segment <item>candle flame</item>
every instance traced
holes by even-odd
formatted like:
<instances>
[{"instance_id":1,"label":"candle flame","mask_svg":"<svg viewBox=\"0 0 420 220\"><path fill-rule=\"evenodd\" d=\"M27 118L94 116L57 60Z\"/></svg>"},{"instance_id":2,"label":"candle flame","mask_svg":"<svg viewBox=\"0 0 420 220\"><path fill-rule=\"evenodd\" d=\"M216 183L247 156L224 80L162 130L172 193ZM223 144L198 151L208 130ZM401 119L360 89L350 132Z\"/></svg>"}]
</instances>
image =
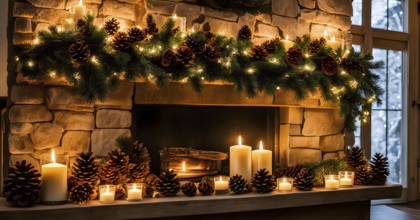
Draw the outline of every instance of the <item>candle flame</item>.
<instances>
[{"instance_id":1,"label":"candle flame","mask_svg":"<svg viewBox=\"0 0 420 220\"><path fill-rule=\"evenodd\" d=\"M283 183L286 183L286 178L283 178Z\"/></svg>"},{"instance_id":2,"label":"candle flame","mask_svg":"<svg viewBox=\"0 0 420 220\"><path fill-rule=\"evenodd\" d=\"M134 191L136 188L136 184L134 182L133 187Z\"/></svg>"},{"instance_id":3,"label":"candle flame","mask_svg":"<svg viewBox=\"0 0 420 220\"><path fill-rule=\"evenodd\" d=\"M177 15L175 13L173 16L173 19L177 19Z\"/></svg>"},{"instance_id":4,"label":"candle flame","mask_svg":"<svg viewBox=\"0 0 420 220\"><path fill-rule=\"evenodd\" d=\"M328 35L328 33L326 29L324 31L324 37L327 37Z\"/></svg>"},{"instance_id":5,"label":"candle flame","mask_svg":"<svg viewBox=\"0 0 420 220\"><path fill-rule=\"evenodd\" d=\"M346 171L345 173L345 177L343 178L348 178L347 173Z\"/></svg>"},{"instance_id":6,"label":"candle flame","mask_svg":"<svg viewBox=\"0 0 420 220\"><path fill-rule=\"evenodd\" d=\"M82 3L82 0L79 0L79 4L81 7Z\"/></svg>"},{"instance_id":7,"label":"candle flame","mask_svg":"<svg viewBox=\"0 0 420 220\"><path fill-rule=\"evenodd\" d=\"M336 40L335 36L332 36L332 42L335 42Z\"/></svg>"},{"instance_id":8,"label":"candle flame","mask_svg":"<svg viewBox=\"0 0 420 220\"><path fill-rule=\"evenodd\" d=\"M330 180L333 180L333 175L330 175Z\"/></svg>"},{"instance_id":9,"label":"candle flame","mask_svg":"<svg viewBox=\"0 0 420 220\"><path fill-rule=\"evenodd\" d=\"M52 149L51 154L51 159L53 163L56 163L55 154L54 149Z\"/></svg>"},{"instance_id":10,"label":"candle flame","mask_svg":"<svg viewBox=\"0 0 420 220\"><path fill-rule=\"evenodd\" d=\"M106 193L109 193L109 186L107 186L106 189Z\"/></svg>"},{"instance_id":11,"label":"candle flame","mask_svg":"<svg viewBox=\"0 0 420 220\"><path fill-rule=\"evenodd\" d=\"M261 139L260 141L260 145L259 146L260 150L263 150L263 143Z\"/></svg>"},{"instance_id":12,"label":"candle flame","mask_svg":"<svg viewBox=\"0 0 420 220\"><path fill-rule=\"evenodd\" d=\"M242 145L242 140L241 135L239 135L238 140L238 145Z\"/></svg>"},{"instance_id":13,"label":"candle flame","mask_svg":"<svg viewBox=\"0 0 420 220\"><path fill-rule=\"evenodd\" d=\"M286 41L290 40L289 39L289 35L286 35Z\"/></svg>"},{"instance_id":14,"label":"candle flame","mask_svg":"<svg viewBox=\"0 0 420 220\"><path fill-rule=\"evenodd\" d=\"M182 171L186 171L186 165L185 160L182 164Z\"/></svg>"},{"instance_id":15,"label":"candle flame","mask_svg":"<svg viewBox=\"0 0 420 220\"><path fill-rule=\"evenodd\" d=\"M222 176L219 176L220 181L222 181Z\"/></svg>"}]
</instances>

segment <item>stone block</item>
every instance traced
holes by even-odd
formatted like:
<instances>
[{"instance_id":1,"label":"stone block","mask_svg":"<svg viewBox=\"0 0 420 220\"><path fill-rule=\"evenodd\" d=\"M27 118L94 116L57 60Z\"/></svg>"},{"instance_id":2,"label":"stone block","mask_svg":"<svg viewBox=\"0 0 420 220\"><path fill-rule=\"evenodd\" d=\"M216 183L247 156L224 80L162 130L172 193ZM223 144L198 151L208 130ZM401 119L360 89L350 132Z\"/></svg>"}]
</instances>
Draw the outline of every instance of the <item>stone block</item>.
<instances>
[{"instance_id":1,"label":"stone block","mask_svg":"<svg viewBox=\"0 0 420 220\"><path fill-rule=\"evenodd\" d=\"M36 26L35 31L33 32L37 33L41 31L48 31L48 29L50 25L51 24L43 23L37 23Z\"/></svg>"},{"instance_id":2,"label":"stone block","mask_svg":"<svg viewBox=\"0 0 420 220\"><path fill-rule=\"evenodd\" d=\"M256 16L255 16L251 14L247 13L239 17L238 22L238 23L241 27L245 25L248 25L253 33L255 28L256 22Z\"/></svg>"},{"instance_id":3,"label":"stone block","mask_svg":"<svg viewBox=\"0 0 420 220\"><path fill-rule=\"evenodd\" d=\"M255 35L263 37L272 38L278 38L279 36L279 29L277 27L273 27L273 26L261 23L260 22L257 26L258 31L255 34Z\"/></svg>"},{"instance_id":4,"label":"stone block","mask_svg":"<svg viewBox=\"0 0 420 220\"><path fill-rule=\"evenodd\" d=\"M92 132L91 141L91 152L92 150L94 156L106 156L110 151L116 147L116 142L115 142L118 137L123 136L131 137L131 131L128 129L96 129Z\"/></svg>"},{"instance_id":5,"label":"stone block","mask_svg":"<svg viewBox=\"0 0 420 220\"><path fill-rule=\"evenodd\" d=\"M205 21L203 22L209 22L212 28L212 32L217 33L223 34L232 37L236 37L236 36L238 32L241 27L238 23L234 22L224 21L222 20L209 17L206 17ZM252 30L253 30L252 26L251 29Z\"/></svg>"},{"instance_id":6,"label":"stone block","mask_svg":"<svg viewBox=\"0 0 420 220\"><path fill-rule=\"evenodd\" d=\"M135 11L134 4L126 3L110 0L104 0L102 8L104 16L110 16L122 18L130 20L135 21Z\"/></svg>"},{"instance_id":7,"label":"stone block","mask_svg":"<svg viewBox=\"0 0 420 220\"><path fill-rule=\"evenodd\" d=\"M10 123L10 133L21 134L27 134L31 133L33 129L33 125L30 123Z\"/></svg>"},{"instance_id":8,"label":"stone block","mask_svg":"<svg viewBox=\"0 0 420 220\"><path fill-rule=\"evenodd\" d=\"M345 155L345 151L339 151L338 154L338 158L341 159L345 158L346 154Z\"/></svg>"},{"instance_id":9,"label":"stone block","mask_svg":"<svg viewBox=\"0 0 420 220\"><path fill-rule=\"evenodd\" d=\"M319 143L320 143L319 137L313 137L295 136L291 136L289 139L289 147L292 148L310 148L319 149L320 147Z\"/></svg>"},{"instance_id":10,"label":"stone block","mask_svg":"<svg viewBox=\"0 0 420 220\"><path fill-rule=\"evenodd\" d=\"M270 24L272 23L272 15L267 13L261 13L256 16L257 21L260 21L261 23Z\"/></svg>"},{"instance_id":11,"label":"stone block","mask_svg":"<svg viewBox=\"0 0 420 220\"><path fill-rule=\"evenodd\" d=\"M132 106L132 98L134 91L134 83L126 81L121 81L118 87L115 91L111 92L108 96L106 100L102 101L95 101L95 107L100 108L105 108L124 109L131 110Z\"/></svg>"},{"instance_id":12,"label":"stone block","mask_svg":"<svg viewBox=\"0 0 420 220\"><path fill-rule=\"evenodd\" d=\"M9 113L9 117L10 123L19 122L41 122L52 121L53 117L51 113L45 106L41 105L14 105L10 108Z\"/></svg>"},{"instance_id":13,"label":"stone block","mask_svg":"<svg viewBox=\"0 0 420 220\"><path fill-rule=\"evenodd\" d=\"M280 110L280 123L289 124L299 124L299 125L303 123L303 108L289 107L281 107Z\"/></svg>"},{"instance_id":14,"label":"stone block","mask_svg":"<svg viewBox=\"0 0 420 220\"><path fill-rule=\"evenodd\" d=\"M60 111L54 113L54 123L60 126L65 130L93 130L95 122L94 121L94 117L93 113L74 112L70 111Z\"/></svg>"},{"instance_id":15,"label":"stone block","mask_svg":"<svg viewBox=\"0 0 420 220\"><path fill-rule=\"evenodd\" d=\"M317 162L322 160L322 154L320 150L316 149L304 149L294 148L296 149L291 149L289 150L288 161L288 166L293 166L295 165L308 163Z\"/></svg>"},{"instance_id":16,"label":"stone block","mask_svg":"<svg viewBox=\"0 0 420 220\"><path fill-rule=\"evenodd\" d=\"M327 136L324 136L320 137L320 147L321 151L325 152L329 152L334 151L344 150L344 135L341 133L339 133L339 134Z\"/></svg>"},{"instance_id":17,"label":"stone block","mask_svg":"<svg viewBox=\"0 0 420 220\"><path fill-rule=\"evenodd\" d=\"M296 35L296 30L298 27L298 21L296 18L292 18L281 16L273 15L272 18L272 24L273 26L277 26L282 32L284 36L289 35L289 39L294 39L294 38Z\"/></svg>"},{"instance_id":18,"label":"stone block","mask_svg":"<svg viewBox=\"0 0 420 220\"><path fill-rule=\"evenodd\" d=\"M169 1L153 0L148 0L147 3L146 5L145 3L146 9L146 11L150 12L154 12L160 14L169 15L173 15L176 5L176 3L174 2Z\"/></svg>"},{"instance_id":19,"label":"stone block","mask_svg":"<svg viewBox=\"0 0 420 220\"><path fill-rule=\"evenodd\" d=\"M290 17L297 17L299 12L299 6L297 0L272 0L272 12L278 15L280 15Z\"/></svg>"},{"instance_id":20,"label":"stone block","mask_svg":"<svg viewBox=\"0 0 420 220\"><path fill-rule=\"evenodd\" d=\"M312 9L314 9L316 6L316 0L298 0L299 5L305 8Z\"/></svg>"},{"instance_id":21,"label":"stone block","mask_svg":"<svg viewBox=\"0 0 420 220\"><path fill-rule=\"evenodd\" d=\"M75 156L80 153L82 152L87 153L89 150L90 143L90 139L91 135L89 131L68 131L63 135L62 146L64 152L69 153L70 156Z\"/></svg>"},{"instance_id":22,"label":"stone block","mask_svg":"<svg viewBox=\"0 0 420 220\"><path fill-rule=\"evenodd\" d=\"M32 24L31 19L27 18L16 18L15 21L14 26L14 30L15 32L24 33L32 33Z\"/></svg>"},{"instance_id":23,"label":"stone block","mask_svg":"<svg viewBox=\"0 0 420 220\"><path fill-rule=\"evenodd\" d=\"M12 154L23 154L32 153L34 149L33 150L33 145L28 135L26 134L9 134L9 152Z\"/></svg>"},{"instance_id":24,"label":"stone block","mask_svg":"<svg viewBox=\"0 0 420 220\"><path fill-rule=\"evenodd\" d=\"M322 11L316 10L304 9L302 10L301 11L301 18L311 23L315 23L329 25L340 29L344 31L346 31L350 29L351 23L351 18L347 16L334 14L330 14Z\"/></svg>"},{"instance_id":25,"label":"stone block","mask_svg":"<svg viewBox=\"0 0 420 220\"><path fill-rule=\"evenodd\" d=\"M345 132L344 141L344 147L351 146L353 146L355 143L355 136L354 132Z\"/></svg>"},{"instance_id":26,"label":"stone block","mask_svg":"<svg viewBox=\"0 0 420 220\"><path fill-rule=\"evenodd\" d=\"M297 125L291 124L290 127L290 131L289 135L298 136L302 135L301 134L301 125Z\"/></svg>"},{"instance_id":27,"label":"stone block","mask_svg":"<svg viewBox=\"0 0 420 220\"><path fill-rule=\"evenodd\" d=\"M231 11L219 10L208 7L203 7L203 14L206 16L215 18L230 21L234 21L235 23L238 19L238 15L235 13Z\"/></svg>"},{"instance_id":28,"label":"stone block","mask_svg":"<svg viewBox=\"0 0 420 220\"><path fill-rule=\"evenodd\" d=\"M186 22L187 28L193 27L192 26L193 22L200 16L201 8L201 7L197 5L193 5L185 3L180 3L176 5L174 12L177 16L184 17L186 17Z\"/></svg>"},{"instance_id":29,"label":"stone block","mask_svg":"<svg viewBox=\"0 0 420 220\"><path fill-rule=\"evenodd\" d=\"M330 153L325 153L323 156L323 160L326 161L324 160L337 159L338 157L338 153L334 152Z\"/></svg>"},{"instance_id":30,"label":"stone block","mask_svg":"<svg viewBox=\"0 0 420 220\"><path fill-rule=\"evenodd\" d=\"M43 155L51 155L51 152L53 149L56 155L64 154L63 148L61 146L57 146L59 147L55 147L41 150L35 150L34 152L30 154L33 158L41 160L39 159L41 159Z\"/></svg>"},{"instance_id":31,"label":"stone block","mask_svg":"<svg viewBox=\"0 0 420 220\"><path fill-rule=\"evenodd\" d=\"M29 163L33 165L35 170L38 170L39 174L41 171L40 167L41 168L39 160L36 159L26 154L19 154L15 155L11 155L10 158L9 163L9 167L15 167L16 162L20 162L24 160L26 160L27 164Z\"/></svg>"},{"instance_id":32,"label":"stone block","mask_svg":"<svg viewBox=\"0 0 420 220\"><path fill-rule=\"evenodd\" d=\"M55 124L49 123L42 123L38 124L35 124L33 130L30 135L32 142L34 146L34 149L39 150L56 147L60 145L60 142L62 137L63 129L59 126Z\"/></svg>"},{"instance_id":33,"label":"stone block","mask_svg":"<svg viewBox=\"0 0 420 220\"><path fill-rule=\"evenodd\" d=\"M32 4L32 5L37 7L40 8L49 8L60 9L64 9L65 3L67 1L63 0L28 0L26 1Z\"/></svg>"},{"instance_id":34,"label":"stone block","mask_svg":"<svg viewBox=\"0 0 420 220\"><path fill-rule=\"evenodd\" d=\"M33 42L34 37L33 33L17 33L16 31L13 35L13 44L32 44ZM18 78L17 81L19 83L22 83L18 81L20 80ZM19 78L19 75L22 76L19 72L18 76Z\"/></svg>"},{"instance_id":35,"label":"stone block","mask_svg":"<svg viewBox=\"0 0 420 220\"><path fill-rule=\"evenodd\" d=\"M353 14L352 0L342 0L338 1L334 0L318 0L318 6L320 10L330 13L334 14L338 14L345 15L351 17Z\"/></svg>"},{"instance_id":36,"label":"stone block","mask_svg":"<svg viewBox=\"0 0 420 220\"><path fill-rule=\"evenodd\" d=\"M334 109L305 109L304 116L304 122L302 132L303 136L323 136L337 134L343 130L344 126L344 117L341 116L338 110Z\"/></svg>"},{"instance_id":37,"label":"stone block","mask_svg":"<svg viewBox=\"0 0 420 220\"><path fill-rule=\"evenodd\" d=\"M93 112L93 104L85 101L79 94L77 89L72 87L53 87L48 89L47 96L47 101L49 109L60 110L65 110L80 111Z\"/></svg>"},{"instance_id":38,"label":"stone block","mask_svg":"<svg viewBox=\"0 0 420 220\"><path fill-rule=\"evenodd\" d=\"M13 17L19 17L30 18L34 17L34 16L36 12L36 8L30 4L18 2L14 2L13 9Z\"/></svg>"},{"instance_id":39,"label":"stone block","mask_svg":"<svg viewBox=\"0 0 420 220\"><path fill-rule=\"evenodd\" d=\"M45 95L44 89L42 86L24 85L26 86L16 85L12 87L11 96L11 101L15 104L42 104L44 103Z\"/></svg>"},{"instance_id":40,"label":"stone block","mask_svg":"<svg viewBox=\"0 0 420 220\"><path fill-rule=\"evenodd\" d=\"M43 9L38 9L38 11L35 16L34 15L33 21L40 22L42 22L55 25L58 24L60 24L62 19L65 18L72 18L73 16L73 14L69 11L65 10L51 9L45 8L41 8ZM47 0L45 1L49 1L51 0Z\"/></svg>"},{"instance_id":41,"label":"stone block","mask_svg":"<svg viewBox=\"0 0 420 220\"><path fill-rule=\"evenodd\" d=\"M102 109L104 110L98 110L96 114L96 127L99 128L128 128L131 126L132 118L131 113L130 111L112 110L108 110Z\"/></svg>"},{"instance_id":42,"label":"stone block","mask_svg":"<svg viewBox=\"0 0 420 220\"><path fill-rule=\"evenodd\" d=\"M297 35L295 36L311 35L310 29L311 23L305 20L299 18L297 24L297 28L295 33Z\"/></svg>"}]
</instances>

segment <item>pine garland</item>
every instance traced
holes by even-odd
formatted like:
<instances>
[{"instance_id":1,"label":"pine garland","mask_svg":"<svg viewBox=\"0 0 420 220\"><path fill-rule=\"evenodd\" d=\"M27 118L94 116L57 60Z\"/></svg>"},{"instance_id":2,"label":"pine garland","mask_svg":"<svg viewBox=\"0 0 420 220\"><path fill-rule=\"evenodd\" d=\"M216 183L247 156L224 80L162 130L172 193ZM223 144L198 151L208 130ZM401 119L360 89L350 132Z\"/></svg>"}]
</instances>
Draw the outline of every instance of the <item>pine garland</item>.
<instances>
[{"instance_id":1,"label":"pine garland","mask_svg":"<svg viewBox=\"0 0 420 220\"><path fill-rule=\"evenodd\" d=\"M48 31L40 31L38 35L40 43L36 45L15 45L15 52L21 63L20 73L31 78L46 77L52 72L64 77L79 89L80 93L87 101L104 100L112 89L116 88L120 77L130 80L144 78L160 87L168 86L171 81L187 82L197 91L201 91L203 82L222 81L232 83L238 92L245 92L251 99L260 91L273 95L278 87L293 91L297 99L302 100L319 89L323 99L339 104L341 113L345 118L345 130L354 132L356 119L365 120L365 113L370 111L373 102L381 103L380 96L384 93L378 84L379 76L372 71L382 67L383 62L374 62L371 55L363 55L353 50L344 51L340 48L335 51L324 44L318 44L315 51L309 36L297 37L294 42L293 50L302 52L305 56L299 59L298 65L291 65L286 62L287 58L296 60L295 53L287 53L283 44L274 39L268 48L264 45L258 49L266 48L267 51L259 51L258 59L252 58L251 48L256 48L249 39L237 39L220 35L215 35L209 39L204 31L183 33L175 30L174 22L171 18L159 29L158 33L147 36L144 40L124 42L124 49L120 50L122 43L115 40L104 30L93 25L94 16L87 16L84 28L61 32L55 26L51 26ZM202 40L206 47L217 48L217 62L208 58L209 53L199 53L191 55L194 59L187 65L181 65L189 57L177 52L176 48L185 47L185 37ZM83 36L83 43L90 52L88 60L82 63L75 63L69 53L69 47L80 40L79 36ZM173 65L162 65L162 55L171 49L175 53Z\"/></svg>"}]
</instances>

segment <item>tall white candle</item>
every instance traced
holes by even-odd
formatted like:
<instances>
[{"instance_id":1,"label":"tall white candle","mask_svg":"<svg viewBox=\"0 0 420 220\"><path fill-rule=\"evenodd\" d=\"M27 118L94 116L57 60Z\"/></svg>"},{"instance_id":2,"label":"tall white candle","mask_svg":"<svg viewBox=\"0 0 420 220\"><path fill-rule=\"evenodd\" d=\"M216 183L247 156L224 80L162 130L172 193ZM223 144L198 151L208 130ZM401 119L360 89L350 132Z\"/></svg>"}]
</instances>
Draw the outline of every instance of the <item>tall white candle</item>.
<instances>
[{"instance_id":1,"label":"tall white candle","mask_svg":"<svg viewBox=\"0 0 420 220\"><path fill-rule=\"evenodd\" d=\"M260 146L258 150L253 150L252 153L252 173L255 174L258 170L263 169L265 168L271 175L272 171L272 151L263 149L263 144L261 140L260 142Z\"/></svg>"},{"instance_id":2,"label":"tall white candle","mask_svg":"<svg viewBox=\"0 0 420 220\"><path fill-rule=\"evenodd\" d=\"M83 19L86 14L86 6L83 5L82 0L80 0L79 3L79 5L74 6L74 20L77 21L80 19Z\"/></svg>"},{"instance_id":3,"label":"tall white candle","mask_svg":"<svg viewBox=\"0 0 420 220\"><path fill-rule=\"evenodd\" d=\"M54 150L52 150L51 157L52 163L47 163L49 164L42 165L41 169L42 173L41 180L41 201L46 202L59 202L67 200L67 166L62 164L56 163Z\"/></svg>"},{"instance_id":4,"label":"tall white candle","mask_svg":"<svg viewBox=\"0 0 420 220\"><path fill-rule=\"evenodd\" d=\"M180 27L180 31L182 32L185 32L186 30L186 17L178 17L175 13L172 17L173 21L174 19L175 27Z\"/></svg>"},{"instance_id":5,"label":"tall white candle","mask_svg":"<svg viewBox=\"0 0 420 220\"><path fill-rule=\"evenodd\" d=\"M231 146L230 149L230 176L237 175L235 174L242 175L245 180L250 181L252 178L252 169L251 156L251 152L252 148L250 146L242 145L241 135L240 137L239 135L238 141L238 145Z\"/></svg>"}]
</instances>

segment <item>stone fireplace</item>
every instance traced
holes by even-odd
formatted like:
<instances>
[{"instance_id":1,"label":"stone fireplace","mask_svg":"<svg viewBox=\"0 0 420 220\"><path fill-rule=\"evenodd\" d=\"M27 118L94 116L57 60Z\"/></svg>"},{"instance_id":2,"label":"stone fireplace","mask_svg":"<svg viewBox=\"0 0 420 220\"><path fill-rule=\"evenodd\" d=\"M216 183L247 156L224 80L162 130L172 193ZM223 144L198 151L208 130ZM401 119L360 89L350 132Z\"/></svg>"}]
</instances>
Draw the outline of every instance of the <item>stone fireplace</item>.
<instances>
[{"instance_id":1,"label":"stone fireplace","mask_svg":"<svg viewBox=\"0 0 420 220\"><path fill-rule=\"evenodd\" d=\"M135 114L139 105L197 106L209 106L262 107L271 109L273 113L269 123L272 127L272 134L265 137L269 147L273 150L274 161L278 164L294 165L300 163L343 157L344 147L353 144L354 140L353 134L343 134L344 123L338 112L336 105L324 101L318 93L313 94L310 98L298 101L291 92L279 89L275 95L258 94L253 100L235 92L233 86L228 84L207 84L201 93L196 93L188 86L178 83L173 83L167 88L159 89L155 85L139 81L135 82L122 81L119 87L103 102L86 103L69 83L59 78L28 79L19 74L14 55L10 52L8 81L9 87L8 118L6 126L5 153L2 161L6 166L20 160L26 160L34 165L39 170L40 155L54 148L57 153L68 153L72 159L80 152L92 151L96 156L105 156L115 145L115 139L120 136L137 136L136 120L139 116ZM199 5L196 1L132 0L85 0L90 12L97 17L96 22L100 24L113 17L117 18L125 28L137 25L144 26L145 14L153 14L158 22L174 14L187 18L187 28L199 27L204 21L208 21L216 31L234 36L242 25L249 24L254 34L254 41L259 42L270 38L288 35L292 37L310 34L316 37L321 35L325 29L334 32L340 30L345 32L350 29L352 11L351 0L337 2L333 0L272 0L272 13L252 14L242 14ZM9 15L9 45L32 42L37 32L45 29L50 25L60 24L62 18L71 18L69 10L79 2L75 0L15 0ZM236 137L225 137L233 141Z\"/></svg>"}]
</instances>

